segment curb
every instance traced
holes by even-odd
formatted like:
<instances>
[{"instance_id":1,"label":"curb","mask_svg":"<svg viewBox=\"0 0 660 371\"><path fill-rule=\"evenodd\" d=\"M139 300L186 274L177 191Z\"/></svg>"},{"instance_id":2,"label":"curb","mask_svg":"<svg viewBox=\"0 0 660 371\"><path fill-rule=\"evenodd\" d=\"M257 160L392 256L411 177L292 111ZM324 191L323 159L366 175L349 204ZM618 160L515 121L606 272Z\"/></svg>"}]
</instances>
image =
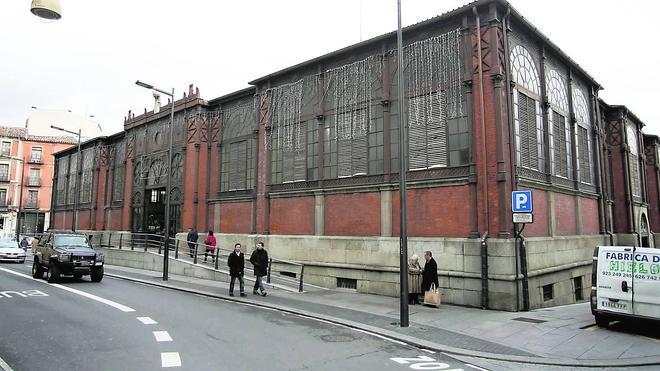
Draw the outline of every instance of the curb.
<instances>
[{"instance_id":1,"label":"curb","mask_svg":"<svg viewBox=\"0 0 660 371\"><path fill-rule=\"evenodd\" d=\"M416 347L454 355L467 356L492 360L538 365L577 367L631 367L660 365L660 356L640 358L597 360L585 360L554 358L548 358L507 355L475 351L448 346L416 338L389 330L331 316L311 312L281 305L265 303L261 301L222 296L215 293L168 284L150 281L106 272L105 275L111 277L158 287L166 288L182 292L196 294L226 301L252 305L323 321L350 328L369 332Z\"/></svg>"}]
</instances>

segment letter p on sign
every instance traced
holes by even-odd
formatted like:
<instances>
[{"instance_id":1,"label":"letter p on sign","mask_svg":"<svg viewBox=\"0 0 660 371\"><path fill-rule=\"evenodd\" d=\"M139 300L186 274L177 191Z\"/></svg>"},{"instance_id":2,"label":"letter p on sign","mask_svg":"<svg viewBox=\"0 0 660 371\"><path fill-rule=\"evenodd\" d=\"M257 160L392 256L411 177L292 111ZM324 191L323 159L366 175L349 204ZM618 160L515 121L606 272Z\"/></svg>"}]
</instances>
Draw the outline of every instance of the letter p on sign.
<instances>
[{"instance_id":1,"label":"letter p on sign","mask_svg":"<svg viewBox=\"0 0 660 371\"><path fill-rule=\"evenodd\" d=\"M512 212L516 213L528 213L533 211L532 191L512 191Z\"/></svg>"}]
</instances>

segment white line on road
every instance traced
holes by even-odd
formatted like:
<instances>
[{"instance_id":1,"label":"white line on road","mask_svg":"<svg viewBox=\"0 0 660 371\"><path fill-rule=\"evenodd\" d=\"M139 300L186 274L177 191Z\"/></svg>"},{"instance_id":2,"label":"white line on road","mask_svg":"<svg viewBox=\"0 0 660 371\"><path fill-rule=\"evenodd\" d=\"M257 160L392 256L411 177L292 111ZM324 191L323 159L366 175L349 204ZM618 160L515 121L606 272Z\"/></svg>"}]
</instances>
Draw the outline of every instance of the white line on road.
<instances>
[{"instance_id":1,"label":"white line on road","mask_svg":"<svg viewBox=\"0 0 660 371\"><path fill-rule=\"evenodd\" d=\"M173 341L173 340L167 331L153 331L153 334L157 342L168 342Z\"/></svg>"},{"instance_id":2,"label":"white line on road","mask_svg":"<svg viewBox=\"0 0 660 371\"><path fill-rule=\"evenodd\" d=\"M41 280L32 277L28 275L4 268L0 268L0 270L9 273L25 278L55 287L102 303L111 306L124 312L134 312L135 310L131 308L107 299L102 298L98 296L82 291L58 284L51 284Z\"/></svg>"},{"instance_id":3,"label":"white line on road","mask_svg":"<svg viewBox=\"0 0 660 371\"><path fill-rule=\"evenodd\" d=\"M0 369L4 371L15 371L3 360L0 356Z\"/></svg>"},{"instance_id":4,"label":"white line on road","mask_svg":"<svg viewBox=\"0 0 660 371\"><path fill-rule=\"evenodd\" d=\"M435 354L435 352L431 350L420 348L422 351L432 354Z\"/></svg>"},{"instance_id":5,"label":"white line on road","mask_svg":"<svg viewBox=\"0 0 660 371\"><path fill-rule=\"evenodd\" d=\"M137 319L141 322L146 325L151 325L156 324L158 323L149 317L137 317Z\"/></svg>"},{"instance_id":6,"label":"white line on road","mask_svg":"<svg viewBox=\"0 0 660 371\"><path fill-rule=\"evenodd\" d=\"M165 353L161 353L161 363L163 368L168 367L181 367L181 360L178 352L163 352Z\"/></svg>"},{"instance_id":7,"label":"white line on road","mask_svg":"<svg viewBox=\"0 0 660 371\"><path fill-rule=\"evenodd\" d=\"M490 371L490 370L466 363L465 365L469 367L473 368L477 370L484 371Z\"/></svg>"}]
</instances>

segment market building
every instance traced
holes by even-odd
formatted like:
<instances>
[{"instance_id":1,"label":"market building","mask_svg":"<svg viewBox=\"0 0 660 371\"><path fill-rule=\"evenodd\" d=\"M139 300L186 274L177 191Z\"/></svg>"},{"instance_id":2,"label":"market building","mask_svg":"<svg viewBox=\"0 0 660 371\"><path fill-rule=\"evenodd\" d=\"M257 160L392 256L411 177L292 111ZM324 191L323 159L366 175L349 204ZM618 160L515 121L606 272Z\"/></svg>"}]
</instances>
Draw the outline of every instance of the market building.
<instances>
[{"instance_id":1,"label":"market building","mask_svg":"<svg viewBox=\"0 0 660 371\"><path fill-rule=\"evenodd\" d=\"M251 81L251 87L207 101L191 86L183 98L136 117L130 110L121 133L83 143L78 229L163 233L167 176L171 177L171 233L181 233L191 226L220 233L219 244L226 246L263 240L274 257L304 262L306 282L392 296L398 296L399 218L399 105L397 74L404 70L404 108L408 128L407 157L409 254L431 250L438 264L444 302L488 308L512 310L558 305L584 300L589 296L593 247L600 244L642 242L631 238L631 227L622 231L618 203L619 187L607 185L618 162L605 156L613 150L598 97L601 85L504 0L482 0L404 29L404 69L397 67L396 34L391 32ZM54 226L70 229L76 185L76 150L57 152ZM534 222L522 227L512 222L512 190L532 190ZM167 162L170 104L174 104L172 163ZM641 123L634 119L637 145L642 149ZM649 228L648 245L657 245L658 239ZM646 171L639 171L637 179L646 186ZM639 200L635 214L640 216L644 203Z\"/></svg>"}]
</instances>

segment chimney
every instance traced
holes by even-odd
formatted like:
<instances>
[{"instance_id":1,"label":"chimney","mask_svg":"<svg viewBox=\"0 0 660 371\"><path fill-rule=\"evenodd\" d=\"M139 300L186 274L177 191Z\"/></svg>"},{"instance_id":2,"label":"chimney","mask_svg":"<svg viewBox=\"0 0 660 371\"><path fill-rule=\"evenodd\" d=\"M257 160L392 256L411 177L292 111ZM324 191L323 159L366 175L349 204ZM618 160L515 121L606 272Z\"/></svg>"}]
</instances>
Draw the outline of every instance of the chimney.
<instances>
[{"instance_id":1,"label":"chimney","mask_svg":"<svg viewBox=\"0 0 660 371\"><path fill-rule=\"evenodd\" d=\"M158 92L154 91L153 90L154 103L154 107L153 112L156 113L160 112L161 105L160 100L160 95Z\"/></svg>"}]
</instances>

